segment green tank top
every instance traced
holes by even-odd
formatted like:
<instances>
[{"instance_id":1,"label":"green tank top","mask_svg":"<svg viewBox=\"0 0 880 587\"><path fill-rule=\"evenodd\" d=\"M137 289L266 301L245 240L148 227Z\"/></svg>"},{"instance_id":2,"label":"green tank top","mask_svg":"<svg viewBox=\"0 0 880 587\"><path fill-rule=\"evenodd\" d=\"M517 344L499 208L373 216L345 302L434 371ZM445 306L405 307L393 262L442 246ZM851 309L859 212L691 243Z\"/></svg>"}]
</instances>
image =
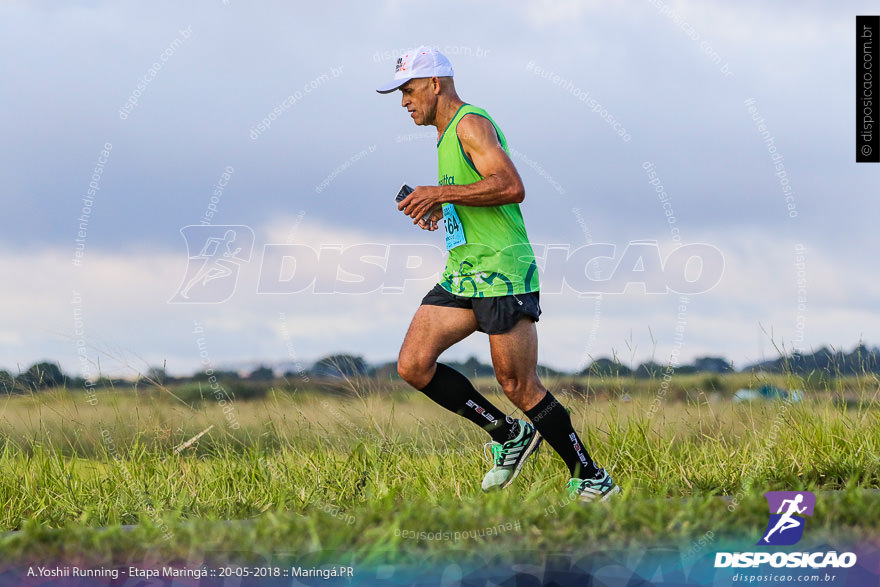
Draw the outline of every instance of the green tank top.
<instances>
[{"instance_id":1,"label":"green tank top","mask_svg":"<svg viewBox=\"0 0 880 587\"><path fill-rule=\"evenodd\" d=\"M466 243L450 249L447 262L440 285L453 294L468 297L494 297L539 291L538 273L533 250L530 244L519 205L513 203L496 206L468 206L456 204L454 208L462 227ZM457 126L462 117L468 114L475 114L486 118L493 124L502 147L509 154L507 142L502 132L485 110L466 104L459 108L438 142L439 185L467 185L483 179L464 150L457 135Z\"/></svg>"}]
</instances>

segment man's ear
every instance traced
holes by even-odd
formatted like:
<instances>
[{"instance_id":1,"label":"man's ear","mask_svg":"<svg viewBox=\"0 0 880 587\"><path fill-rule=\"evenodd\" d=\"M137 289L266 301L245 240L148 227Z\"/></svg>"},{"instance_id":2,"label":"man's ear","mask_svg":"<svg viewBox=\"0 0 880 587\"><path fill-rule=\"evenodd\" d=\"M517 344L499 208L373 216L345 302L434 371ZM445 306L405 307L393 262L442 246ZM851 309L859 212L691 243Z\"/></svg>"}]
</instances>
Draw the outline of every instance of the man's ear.
<instances>
[{"instance_id":1,"label":"man's ear","mask_svg":"<svg viewBox=\"0 0 880 587\"><path fill-rule=\"evenodd\" d=\"M441 90L441 83L439 78L437 77L433 77L431 78L432 90L435 95L439 95L439 94Z\"/></svg>"}]
</instances>

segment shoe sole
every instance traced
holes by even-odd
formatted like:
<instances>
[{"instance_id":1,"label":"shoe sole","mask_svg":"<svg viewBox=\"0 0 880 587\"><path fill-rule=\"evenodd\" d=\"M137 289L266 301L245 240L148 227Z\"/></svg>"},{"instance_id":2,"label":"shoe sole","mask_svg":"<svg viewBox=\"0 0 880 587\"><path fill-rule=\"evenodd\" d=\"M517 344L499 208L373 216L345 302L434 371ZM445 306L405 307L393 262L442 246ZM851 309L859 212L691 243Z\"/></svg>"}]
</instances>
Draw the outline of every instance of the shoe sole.
<instances>
[{"instance_id":1,"label":"shoe sole","mask_svg":"<svg viewBox=\"0 0 880 587\"><path fill-rule=\"evenodd\" d=\"M537 450L543 439L541 435L536 431L531 443L523 450L523 455L514 469L513 473L509 479L499 486L496 490L502 490L510 486L518 475L522 467L528 458Z\"/></svg>"},{"instance_id":2,"label":"shoe sole","mask_svg":"<svg viewBox=\"0 0 880 587\"><path fill-rule=\"evenodd\" d=\"M579 501L582 503L586 503L603 502L609 500L609 499L618 495L622 492L621 488L617 484L614 487L610 489L604 494L600 496L587 497L583 496L572 497L571 499Z\"/></svg>"},{"instance_id":3,"label":"shoe sole","mask_svg":"<svg viewBox=\"0 0 880 587\"><path fill-rule=\"evenodd\" d=\"M621 490L619 486L615 485L612 489L609 490L606 494L601 497L599 501L602 502L606 501L611 498L621 493Z\"/></svg>"}]
</instances>

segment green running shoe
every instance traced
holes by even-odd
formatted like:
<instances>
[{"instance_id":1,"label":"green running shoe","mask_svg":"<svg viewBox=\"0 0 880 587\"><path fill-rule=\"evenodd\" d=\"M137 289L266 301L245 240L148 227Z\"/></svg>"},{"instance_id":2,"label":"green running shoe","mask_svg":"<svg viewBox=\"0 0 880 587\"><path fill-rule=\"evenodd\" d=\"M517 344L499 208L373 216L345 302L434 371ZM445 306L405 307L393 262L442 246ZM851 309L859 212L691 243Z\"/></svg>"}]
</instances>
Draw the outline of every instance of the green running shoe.
<instances>
[{"instance_id":1,"label":"green running shoe","mask_svg":"<svg viewBox=\"0 0 880 587\"><path fill-rule=\"evenodd\" d=\"M503 444L494 441L486 444L491 449L494 466L484 477L482 483L482 491L487 492L503 489L509 486L519 473L525 461L538 447L543 439L537 432L533 425L523 420L517 420L520 427L519 435L514 439Z\"/></svg>"},{"instance_id":2,"label":"green running shoe","mask_svg":"<svg viewBox=\"0 0 880 587\"><path fill-rule=\"evenodd\" d=\"M621 492L620 487L613 481L611 477L604 469L600 469L597 477L592 479L585 479L571 478L566 486L571 499L578 499L584 502L588 502L596 500L601 501L606 501L611 497Z\"/></svg>"}]
</instances>

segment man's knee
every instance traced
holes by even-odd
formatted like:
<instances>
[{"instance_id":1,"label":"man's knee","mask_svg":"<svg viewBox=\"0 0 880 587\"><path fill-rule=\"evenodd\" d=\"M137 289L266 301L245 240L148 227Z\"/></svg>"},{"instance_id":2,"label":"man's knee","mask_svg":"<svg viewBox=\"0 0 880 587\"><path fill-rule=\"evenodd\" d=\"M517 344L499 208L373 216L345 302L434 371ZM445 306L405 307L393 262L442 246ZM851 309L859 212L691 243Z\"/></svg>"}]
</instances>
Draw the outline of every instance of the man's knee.
<instances>
[{"instance_id":1,"label":"man's knee","mask_svg":"<svg viewBox=\"0 0 880 587\"><path fill-rule=\"evenodd\" d=\"M515 374L496 373L496 379L500 385L504 393L509 397L520 395L524 391L528 388L529 382L529 378L522 377Z\"/></svg>"},{"instance_id":2,"label":"man's knee","mask_svg":"<svg viewBox=\"0 0 880 587\"><path fill-rule=\"evenodd\" d=\"M505 395L519 408L524 410L533 406L540 398L546 390L541 383L537 375L531 376L526 376L514 374L496 374L496 378L500 385Z\"/></svg>"},{"instance_id":3,"label":"man's knee","mask_svg":"<svg viewBox=\"0 0 880 587\"><path fill-rule=\"evenodd\" d=\"M405 362L403 358L399 358L397 365L397 373L402 379L410 384L413 378L417 377L417 371L410 362Z\"/></svg>"},{"instance_id":4,"label":"man's knee","mask_svg":"<svg viewBox=\"0 0 880 587\"><path fill-rule=\"evenodd\" d=\"M435 361L431 360L427 357L422 357L415 353L401 352L398 359L397 368L398 373L401 378L415 388L420 389L424 387L430 382L432 371Z\"/></svg>"}]
</instances>

